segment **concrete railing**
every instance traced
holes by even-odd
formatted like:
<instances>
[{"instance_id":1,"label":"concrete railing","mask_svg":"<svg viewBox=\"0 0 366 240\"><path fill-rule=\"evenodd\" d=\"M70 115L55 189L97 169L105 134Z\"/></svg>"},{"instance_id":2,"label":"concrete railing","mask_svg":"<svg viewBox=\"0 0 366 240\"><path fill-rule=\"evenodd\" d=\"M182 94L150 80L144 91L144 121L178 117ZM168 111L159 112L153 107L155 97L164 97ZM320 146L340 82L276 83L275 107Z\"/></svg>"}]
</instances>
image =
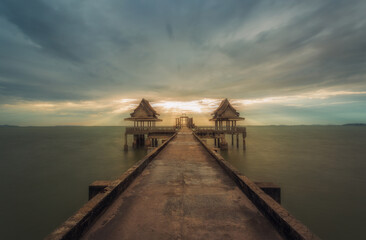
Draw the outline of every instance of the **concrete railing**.
<instances>
[{"instance_id":1,"label":"concrete railing","mask_svg":"<svg viewBox=\"0 0 366 240\"><path fill-rule=\"evenodd\" d=\"M284 236L286 239L295 240L320 240L320 238L313 233L302 223L294 217L284 208L278 203L263 191L253 182L250 179L243 175L237 170L229 163L219 154L214 151L204 142L195 134L194 135L196 138L209 153L217 162L237 184L237 185L243 192L253 203L262 213L265 216L270 220L280 234Z\"/></svg>"},{"instance_id":2,"label":"concrete railing","mask_svg":"<svg viewBox=\"0 0 366 240\"><path fill-rule=\"evenodd\" d=\"M125 190L146 167L176 135L176 133L172 136L160 146L151 152L129 169L120 177L114 181L110 181L108 186L104 188L104 190L94 196L80 209L71 217L68 219L59 227L44 239L49 240L61 240L80 239L83 233L89 229L89 228L104 210L111 205L116 198Z\"/></svg>"}]
</instances>

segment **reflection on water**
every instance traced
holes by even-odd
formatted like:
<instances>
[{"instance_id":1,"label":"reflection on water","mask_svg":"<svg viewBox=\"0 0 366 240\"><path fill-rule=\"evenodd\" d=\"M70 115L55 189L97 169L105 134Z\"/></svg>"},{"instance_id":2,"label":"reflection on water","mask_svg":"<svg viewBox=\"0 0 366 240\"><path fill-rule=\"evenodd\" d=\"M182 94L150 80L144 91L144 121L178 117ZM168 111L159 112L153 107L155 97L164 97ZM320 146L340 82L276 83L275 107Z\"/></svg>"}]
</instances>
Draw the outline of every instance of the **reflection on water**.
<instances>
[{"instance_id":1,"label":"reflection on water","mask_svg":"<svg viewBox=\"0 0 366 240\"><path fill-rule=\"evenodd\" d=\"M244 174L255 181L266 181L273 182L281 186L282 196L282 205L323 239L362 239L366 209L364 205L366 201L366 163L365 159L366 151L366 127L320 126L302 126L284 127L248 127L247 146L246 151L231 146L231 137L227 139L230 149L226 152L221 152L222 156L230 162Z\"/></svg>"},{"instance_id":2,"label":"reflection on water","mask_svg":"<svg viewBox=\"0 0 366 240\"><path fill-rule=\"evenodd\" d=\"M123 127L28 127L26 128L0 128L0 188L3 194L0 200L0 206L5 206L0 217L0 230L2 239L41 239L70 216L87 201L88 185L95 180L111 180L117 177L145 155L146 151L142 149L123 152ZM231 139L228 135L229 151L220 153L244 174L256 181L270 181L282 186L282 203L290 212L307 225L323 239L361 239L363 225L363 218L366 214L366 209L363 205L366 200L366 178L364 174L366 169L365 155L366 127L347 127L331 126L327 127L307 126L297 127L248 127L247 151L231 146ZM214 144L210 139L209 144Z\"/></svg>"},{"instance_id":3,"label":"reflection on water","mask_svg":"<svg viewBox=\"0 0 366 240\"><path fill-rule=\"evenodd\" d=\"M96 180L111 180L116 178L146 154L144 149L124 152L122 138L123 128L119 127L28 127L26 128L0 128L0 146L1 160L0 174L1 178L0 185L3 194L0 200L0 206L6 206L0 217L1 239L41 239L69 217L87 201L88 195L88 185Z\"/></svg>"}]
</instances>

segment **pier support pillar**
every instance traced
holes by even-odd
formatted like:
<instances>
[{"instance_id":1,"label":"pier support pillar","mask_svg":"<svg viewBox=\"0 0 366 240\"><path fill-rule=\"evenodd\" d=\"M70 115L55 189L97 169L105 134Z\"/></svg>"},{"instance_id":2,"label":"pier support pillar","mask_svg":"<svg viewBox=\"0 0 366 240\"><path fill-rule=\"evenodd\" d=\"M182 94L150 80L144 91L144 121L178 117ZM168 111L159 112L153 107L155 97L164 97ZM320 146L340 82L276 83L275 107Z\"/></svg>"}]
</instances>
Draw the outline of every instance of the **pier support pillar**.
<instances>
[{"instance_id":1,"label":"pier support pillar","mask_svg":"<svg viewBox=\"0 0 366 240\"><path fill-rule=\"evenodd\" d=\"M237 148L239 148L239 134L236 134L236 138Z\"/></svg>"},{"instance_id":2,"label":"pier support pillar","mask_svg":"<svg viewBox=\"0 0 366 240\"><path fill-rule=\"evenodd\" d=\"M124 151L128 151L128 145L127 138L127 134L125 134L125 138Z\"/></svg>"},{"instance_id":3,"label":"pier support pillar","mask_svg":"<svg viewBox=\"0 0 366 240\"><path fill-rule=\"evenodd\" d=\"M246 150L246 144L245 140L245 136L243 133L243 150Z\"/></svg>"},{"instance_id":4,"label":"pier support pillar","mask_svg":"<svg viewBox=\"0 0 366 240\"><path fill-rule=\"evenodd\" d=\"M145 146L146 148L152 146L152 142L150 137L147 137L145 141Z\"/></svg>"},{"instance_id":5,"label":"pier support pillar","mask_svg":"<svg viewBox=\"0 0 366 240\"><path fill-rule=\"evenodd\" d=\"M228 143L226 141L225 136L224 134L222 138L221 136L220 146L220 150L227 150L228 148Z\"/></svg>"},{"instance_id":6,"label":"pier support pillar","mask_svg":"<svg viewBox=\"0 0 366 240\"><path fill-rule=\"evenodd\" d=\"M145 138L144 134L139 134L138 137L137 145L140 146L144 146L145 144Z\"/></svg>"},{"instance_id":7,"label":"pier support pillar","mask_svg":"<svg viewBox=\"0 0 366 240\"><path fill-rule=\"evenodd\" d=\"M137 147L138 139L138 135L133 135L133 140L132 147L135 148Z\"/></svg>"}]
</instances>

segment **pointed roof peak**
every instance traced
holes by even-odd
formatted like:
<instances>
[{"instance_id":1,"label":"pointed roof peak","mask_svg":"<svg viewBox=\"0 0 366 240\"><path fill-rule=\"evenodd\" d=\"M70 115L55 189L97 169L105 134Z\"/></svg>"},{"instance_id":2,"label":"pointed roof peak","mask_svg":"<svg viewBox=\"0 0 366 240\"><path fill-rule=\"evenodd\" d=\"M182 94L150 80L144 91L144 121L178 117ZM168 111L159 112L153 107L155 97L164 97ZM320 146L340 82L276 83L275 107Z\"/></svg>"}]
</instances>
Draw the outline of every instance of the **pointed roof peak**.
<instances>
[{"instance_id":1,"label":"pointed roof peak","mask_svg":"<svg viewBox=\"0 0 366 240\"><path fill-rule=\"evenodd\" d=\"M230 107L236 111L232 106L229 101L228 98L226 98L222 100L219 106L214 112L214 113L218 113L217 112L225 109L230 106Z\"/></svg>"},{"instance_id":2,"label":"pointed roof peak","mask_svg":"<svg viewBox=\"0 0 366 240\"><path fill-rule=\"evenodd\" d=\"M160 115L155 111L155 109L150 105L149 101L144 98L143 97L141 101L134 111L130 114L131 116L131 118L126 118L125 120L144 120L151 121L149 120L156 121L162 121L156 117Z\"/></svg>"},{"instance_id":3,"label":"pointed roof peak","mask_svg":"<svg viewBox=\"0 0 366 240\"><path fill-rule=\"evenodd\" d=\"M226 98L222 100L218 108L212 113L213 117L213 121L215 119L233 119L241 120L245 119L238 116L241 115L237 111L231 104L228 99L229 98Z\"/></svg>"},{"instance_id":4,"label":"pointed roof peak","mask_svg":"<svg viewBox=\"0 0 366 240\"><path fill-rule=\"evenodd\" d=\"M150 104L149 101L144 98L143 97L140 103L140 105L141 105L149 112L151 112L155 115L159 115L155 110Z\"/></svg>"}]
</instances>

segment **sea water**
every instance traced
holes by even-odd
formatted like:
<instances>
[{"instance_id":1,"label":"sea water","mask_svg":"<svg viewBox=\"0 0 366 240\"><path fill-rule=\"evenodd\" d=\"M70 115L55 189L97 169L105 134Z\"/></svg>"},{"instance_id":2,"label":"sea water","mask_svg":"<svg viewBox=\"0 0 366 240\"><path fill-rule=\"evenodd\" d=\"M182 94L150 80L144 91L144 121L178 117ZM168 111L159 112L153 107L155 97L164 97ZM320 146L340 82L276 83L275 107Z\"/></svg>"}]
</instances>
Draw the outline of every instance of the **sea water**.
<instances>
[{"instance_id":1,"label":"sea water","mask_svg":"<svg viewBox=\"0 0 366 240\"><path fill-rule=\"evenodd\" d=\"M282 205L323 239L362 239L366 213L366 156L366 127L350 126L270 126L266 127L247 127L246 150L242 150L242 141L240 137L240 147L236 149L236 142L231 146L231 136L227 136L230 150L221 152L222 156L243 173L254 181L263 181L272 182L280 186L282 191ZM123 174L126 170L143 157L146 153L145 149L131 149L127 152L123 151L124 127L0 127L0 188L1 192L0 239L42 239L80 208L88 200L88 185L96 180L112 180ZM129 138L129 146L133 139ZM210 139L209 144L214 145Z\"/></svg>"}]
</instances>

